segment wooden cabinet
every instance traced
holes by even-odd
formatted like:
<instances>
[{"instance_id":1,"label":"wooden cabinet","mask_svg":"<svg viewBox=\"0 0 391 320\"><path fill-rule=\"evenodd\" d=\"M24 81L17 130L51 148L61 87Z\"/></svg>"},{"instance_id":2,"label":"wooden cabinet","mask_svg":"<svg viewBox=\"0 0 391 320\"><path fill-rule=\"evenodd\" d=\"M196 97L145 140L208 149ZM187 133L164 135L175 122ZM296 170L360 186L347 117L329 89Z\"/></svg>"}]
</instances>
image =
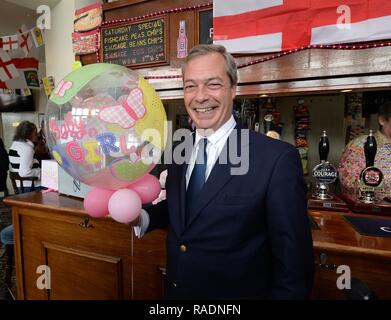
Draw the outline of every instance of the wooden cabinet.
<instances>
[{"instance_id":1,"label":"wooden cabinet","mask_svg":"<svg viewBox=\"0 0 391 320\"><path fill-rule=\"evenodd\" d=\"M133 231L129 226L118 223L109 218L101 219L88 218L83 209L82 201L54 193L36 193L19 194L3 201L12 207L15 232L15 253L17 281L17 299L159 299L163 296L166 258L165 244L166 230L156 230L139 239L133 235ZM313 234L315 273L312 299L345 299L344 292L337 288L338 266L349 266L352 277L362 280L380 299L391 299L391 238L362 236L344 219L341 213L311 210L310 214L319 227ZM49 265L51 273L50 290L42 290L37 287L37 281L41 274L37 272L37 267Z\"/></svg>"},{"instance_id":2,"label":"wooden cabinet","mask_svg":"<svg viewBox=\"0 0 391 320\"><path fill-rule=\"evenodd\" d=\"M109 218L103 219L89 219L83 210L81 200L63 196L56 193L29 193L8 198L5 202L12 206L15 235L15 256L17 280L17 299L129 299L153 297L158 299L162 294L162 278L165 261L164 235L159 236L163 231L151 232L142 242L134 237L131 227L116 222ZM37 280L43 273L36 270L41 266L50 266L50 290L42 290L37 287Z\"/></svg>"},{"instance_id":3,"label":"wooden cabinet","mask_svg":"<svg viewBox=\"0 0 391 320\"><path fill-rule=\"evenodd\" d=\"M315 268L315 279L313 293L313 299L345 299L345 293L337 288L337 278L345 274L345 266L349 267L352 279L354 278L358 279L374 292L379 299L391 299L391 251L391 237L376 237L364 236L358 233L343 217L343 215L358 215L353 213L343 213L320 211L313 210L309 212L321 229L313 231L313 236ZM337 267L343 266L339 273L337 273Z\"/></svg>"}]
</instances>

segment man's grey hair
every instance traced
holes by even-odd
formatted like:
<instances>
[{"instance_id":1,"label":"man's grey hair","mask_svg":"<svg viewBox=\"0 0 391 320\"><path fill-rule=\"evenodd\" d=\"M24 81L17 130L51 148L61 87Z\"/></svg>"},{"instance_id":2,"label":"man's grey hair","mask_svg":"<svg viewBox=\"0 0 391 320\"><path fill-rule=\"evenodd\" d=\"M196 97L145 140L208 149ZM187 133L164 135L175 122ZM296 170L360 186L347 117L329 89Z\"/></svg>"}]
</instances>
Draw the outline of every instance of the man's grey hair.
<instances>
[{"instance_id":1,"label":"man's grey hair","mask_svg":"<svg viewBox=\"0 0 391 320\"><path fill-rule=\"evenodd\" d=\"M204 44L193 47L188 54L182 66L182 75L184 75L187 63L193 59L200 56L204 56L213 53L218 53L222 55L225 61L226 69L227 74L230 80L232 86L236 85L238 80L237 71L237 67L234 59L232 55L226 51L226 49L224 46L211 44L207 45Z\"/></svg>"}]
</instances>

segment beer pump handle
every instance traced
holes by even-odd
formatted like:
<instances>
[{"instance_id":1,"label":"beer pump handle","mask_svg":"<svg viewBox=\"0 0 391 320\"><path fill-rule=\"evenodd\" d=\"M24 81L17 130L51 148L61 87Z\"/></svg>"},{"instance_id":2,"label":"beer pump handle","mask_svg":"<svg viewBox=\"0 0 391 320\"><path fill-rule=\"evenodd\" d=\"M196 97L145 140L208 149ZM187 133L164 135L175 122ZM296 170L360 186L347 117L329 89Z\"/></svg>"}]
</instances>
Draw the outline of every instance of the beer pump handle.
<instances>
[{"instance_id":1,"label":"beer pump handle","mask_svg":"<svg viewBox=\"0 0 391 320\"><path fill-rule=\"evenodd\" d=\"M365 143L364 144L364 151L366 163L366 167L374 166L375 157L377 152L377 145L375 137L374 137L371 129L370 132Z\"/></svg>"},{"instance_id":2,"label":"beer pump handle","mask_svg":"<svg viewBox=\"0 0 391 320\"><path fill-rule=\"evenodd\" d=\"M321 137L319 142L318 149L319 153L320 161L323 162L327 161L330 146L329 145L329 140L327 136L326 131L323 131L323 135Z\"/></svg>"}]
</instances>

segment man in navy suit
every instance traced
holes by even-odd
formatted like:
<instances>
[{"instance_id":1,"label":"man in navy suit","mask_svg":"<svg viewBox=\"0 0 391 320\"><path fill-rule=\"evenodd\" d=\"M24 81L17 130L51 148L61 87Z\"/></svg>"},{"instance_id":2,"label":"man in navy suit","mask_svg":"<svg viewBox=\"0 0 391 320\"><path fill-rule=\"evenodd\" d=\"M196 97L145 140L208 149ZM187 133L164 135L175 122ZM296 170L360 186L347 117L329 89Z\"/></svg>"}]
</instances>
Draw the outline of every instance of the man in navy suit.
<instances>
[{"instance_id":1,"label":"man in navy suit","mask_svg":"<svg viewBox=\"0 0 391 320\"><path fill-rule=\"evenodd\" d=\"M237 71L234 59L222 46L210 45L201 45L191 49L183 67L184 99L186 110L198 129L176 147L185 152L184 163L178 163L180 152L173 151L173 163L168 165L168 174L166 183L167 199L142 211L136 233L144 233L165 225L169 225L167 240L167 268L166 299L306 299L310 295L313 277L313 260L311 231L306 206L306 188L303 178L301 163L297 151L292 145L240 127L232 117L233 101L236 91Z\"/></svg>"}]
</instances>

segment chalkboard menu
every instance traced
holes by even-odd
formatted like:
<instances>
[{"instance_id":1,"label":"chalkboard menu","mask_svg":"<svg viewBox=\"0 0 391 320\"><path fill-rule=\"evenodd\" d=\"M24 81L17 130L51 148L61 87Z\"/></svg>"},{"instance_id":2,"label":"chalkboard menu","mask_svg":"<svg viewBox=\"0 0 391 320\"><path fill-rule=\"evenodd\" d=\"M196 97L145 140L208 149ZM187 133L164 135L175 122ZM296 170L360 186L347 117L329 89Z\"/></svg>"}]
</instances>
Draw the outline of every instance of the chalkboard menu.
<instances>
[{"instance_id":1,"label":"chalkboard menu","mask_svg":"<svg viewBox=\"0 0 391 320\"><path fill-rule=\"evenodd\" d=\"M166 15L152 20L144 20L140 22L113 26L102 28L101 62L112 63L135 68L140 67L145 67L151 65L162 65L168 63L168 48L167 43L168 25Z\"/></svg>"}]
</instances>

